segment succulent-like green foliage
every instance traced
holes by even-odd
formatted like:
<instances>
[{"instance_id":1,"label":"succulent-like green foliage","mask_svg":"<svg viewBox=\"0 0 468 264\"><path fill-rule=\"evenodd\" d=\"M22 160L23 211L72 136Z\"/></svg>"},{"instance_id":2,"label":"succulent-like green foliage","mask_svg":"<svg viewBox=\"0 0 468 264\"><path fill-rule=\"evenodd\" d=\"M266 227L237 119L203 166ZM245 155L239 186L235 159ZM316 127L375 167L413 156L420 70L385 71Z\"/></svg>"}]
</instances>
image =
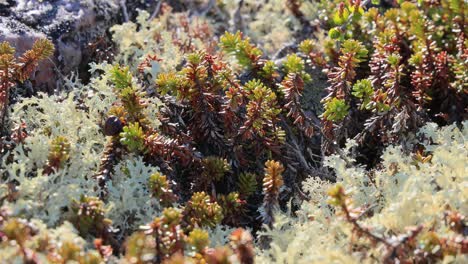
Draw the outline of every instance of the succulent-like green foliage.
<instances>
[{"instance_id":1,"label":"succulent-like green foliage","mask_svg":"<svg viewBox=\"0 0 468 264\"><path fill-rule=\"evenodd\" d=\"M326 102L325 107L325 112L323 113L323 117L328 120L334 121L335 122L340 121L344 119L348 113L349 107L344 99L332 98L330 101Z\"/></svg>"},{"instance_id":2,"label":"succulent-like green foliage","mask_svg":"<svg viewBox=\"0 0 468 264\"><path fill-rule=\"evenodd\" d=\"M222 209L216 201L212 201L210 197L206 193L202 192L198 192L193 194L191 198L187 203L185 210L185 216L187 223L190 227L213 227L220 223L223 218L223 214Z\"/></svg>"},{"instance_id":3,"label":"succulent-like green foliage","mask_svg":"<svg viewBox=\"0 0 468 264\"><path fill-rule=\"evenodd\" d=\"M23 220L14 218L12 219L5 220L2 224L2 231L6 239L13 241L16 241L19 245L24 246L28 239L37 232L34 227L34 226Z\"/></svg>"},{"instance_id":4,"label":"succulent-like green foliage","mask_svg":"<svg viewBox=\"0 0 468 264\"><path fill-rule=\"evenodd\" d=\"M11 55L15 53L15 48L11 46L8 42L4 41L0 43L0 54L3 55Z\"/></svg>"},{"instance_id":5,"label":"succulent-like green foliage","mask_svg":"<svg viewBox=\"0 0 468 264\"><path fill-rule=\"evenodd\" d=\"M351 88L350 86L356 75L355 67L366 58L368 51L359 41L353 40L347 40L343 42L341 49L342 56L339 57L338 67L335 67L328 75L331 85L329 88L330 94L324 99L325 111L323 115L324 121L341 122L347 114L349 107L346 99L350 97L351 92Z\"/></svg>"},{"instance_id":6,"label":"succulent-like green foliage","mask_svg":"<svg viewBox=\"0 0 468 264\"><path fill-rule=\"evenodd\" d=\"M249 38L244 38L241 32L238 31L234 34L227 32L220 38L220 46L222 50L229 54L233 54L241 66L248 68L255 68L257 63L260 58L262 54L261 50L260 50L250 43Z\"/></svg>"},{"instance_id":7,"label":"succulent-like green foliage","mask_svg":"<svg viewBox=\"0 0 468 264\"><path fill-rule=\"evenodd\" d=\"M50 147L49 154L47 158L47 164L45 168L45 173L49 174L63 167L70 157L70 153L71 147L69 142L67 138L62 136L55 137L50 143Z\"/></svg>"},{"instance_id":8,"label":"succulent-like green foliage","mask_svg":"<svg viewBox=\"0 0 468 264\"><path fill-rule=\"evenodd\" d=\"M264 78L268 80L270 80L276 77L277 77L278 73L277 72L277 67L274 61L269 60L265 62L261 70L260 75Z\"/></svg>"},{"instance_id":9,"label":"succulent-like green foliage","mask_svg":"<svg viewBox=\"0 0 468 264\"><path fill-rule=\"evenodd\" d=\"M125 255L124 259L130 263L151 263L155 255L155 246L154 239L150 236L146 235L144 232L140 231L141 232L136 232L131 235L127 239L125 243Z\"/></svg>"},{"instance_id":10,"label":"succulent-like green foliage","mask_svg":"<svg viewBox=\"0 0 468 264\"><path fill-rule=\"evenodd\" d=\"M229 224L236 224L241 217L240 216L244 213L245 213L244 207L245 201L243 200L239 197L239 193L235 192L232 192L226 195L219 195L217 200L221 207L223 212L224 222L224 223Z\"/></svg>"},{"instance_id":11,"label":"succulent-like green foliage","mask_svg":"<svg viewBox=\"0 0 468 264\"><path fill-rule=\"evenodd\" d=\"M104 259L97 250L84 249L84 240L79 237L68 222L55 229L47 229L43 223L37 221L31 222L24 219L13 217L3 207L1 215L0 229L2 242L1 245L0 257L5 260L21 263L36 263L44 261L49 263L66 262L73 262L91 264L98 263L102 263Z\"/></svg>"},{"instance_id":12,"label":"succulent-like green foliage","mask_svg":"<svg viewBox=\"0 0 468 264\"><path fill-rule=\"evenodd\" d=\"M70 220L78 230L82 236L94 235L99 237L107 235L111 230L112 221L105 217L106 210L105 212L104 204L99 198L95 197L90 197L82 196L79 201L73 201L71 206L72 214Z\"/></svg>"},{"instance_id":13,"label":"succulent-like green foliage","mask_svg":"<svg viewBox=\"0 0 468 264\"><path fill-rule=\"evenodd\" d=\"M114 85L117 90L122 90L124 89L132 86L132 76L130 72L128 67L121 67L118 65L116 65L111 69L110 74L110 80Z\"/></svg>"},{"instance_id":14,"label":"succulent-like green foliage","mask_svg":"<svg viewBox=\"0 0 468 264\"><path fill-rule=\"evenodd\" d=\"M247 118L244 124L241 128L241 133L245 138L250 138L255 134L261 136L265 136L269 132L273 132L277 130L274 136L281 140L281 131L278 131L275 122L280 111L277 105L277 97L275 93L258 80L253 80L248 82L245 86L246 91L249 92L247 96L250 100L246 107L247 107Z\"/></svg>"},{"instance_id":15,"label":"succulent-like green foliage","mask_svg":"<svg viewBox=\"0 0 468 264\"><path fill-rule=\"evenodd\" d=\"M37 39L39 40L35 41L32 47L31 52L34 57L35 57L39 60L43 60L48 58L53 55L55 49L54 46L50 40L46 39ZM10 51L11 53L11 48Z\"/></svg>"},{"instance_id":16,"label":"succulent-like green foliage","mask_svg":"<svg viewBox=\"0 0 468 264\"><path fill-rule=\"evenodd\" d=\"M199 252L198 253L202 252L206 249L209 244L209 236L208 232L197 228L190 232L190 233L187 239L187 242L194 248L195 252Z\"/></svg>"},{"instance_id":17,"label":"succulent-like green foliage","mask_svg":"<svg viewBox=\"0 0 468 264\"><path fill-rule=\"evenodd\" d=\"M439 1L435 3L428 1L401 1L388 8L370 8L361 1L331 1L330 8L324 12L333 19L328 21L329 25L328 37L324 42L326 49L321 49L313 45L312 39L300 45L301 51L309 55L312 63L327 70L330 86L323 102L327 111L334 108L333 97L343 101L349 108L351 115L345 121L342 115L330 115L330 111L323 115L323 132L329 142L325 144L324 149L333 152L332 141L338 142L341 147L344 143L343 131L360 142L366 152L381 151L379 144L365 144L365 142L376 142L386 144L400 140L404 134L412 133L426 121L435 121L442 125L466 119L462 101L466 100L466 95L462 91L466 85L460 63L466 55L466 13L458 7L467 5L458 1ZM368 161L374 162L372 157L367 157ZM357 103L352 95L360 99ZM357 75L361 80L356 82Z\"/></svg>"},{"instance_id":18,"label":"succulent-like green foliage","mask_svg":"<svg viewBox=\"0 0 468 264\"><path fill-rule=\"evenodd\" d=\"M172 208L166 208L162 216L157 218L150 224L142 227L142 231L136 232L129 237L126 243L126 249L125 260L131 263L148 263L161 262L168 263L191 262L198 263L232 263L229 261L241 261L243 257L237 249L253 252L253 248L251 236L247 231L240 229L236 233L242 232L242 237L239 237L233 233L230 247L226 246L214 248L209 248L210 240L210 234L205 230L195 228L186 235L182 230L180 224L180 212ZM254 258L252 253L249 258Z\"/></svg>"},{"instance_id":19,"label":"succulent-like green foliage","mask_svg":"<svg viewBox=\"0 0 468 264\"><path fill-rule=\"evenodd\" d=\"M222 159L217 157L212 156L205 158L202 160L203 170L201 177L212 180L213 181L218 181L222 180L225 175L230 169L230 167L226 159Z\"/></svg>"},{"instance_id":20,"label":"succulent-like green foliage","mask_svg":"<svg viewBox=\"0 0 468 264\"><path fill-rule=\"evenodd\" d=\"M288 74L292 73L300 75L304 82L310 81L310 75L304 71L305 69L305 65L304 60L297 55L295 54L291 54L286 57L286 60L283 65L285 69L285 72Z\"/></svg>"},{"instance_id":21,"label":"succulent-like green foliage","mask_svg":"<svg viewBox=\"0 0 468 264\"><path fill-rule=\"evenodd\" d=\"M167 177L159 172L156 172L150 176L148 185L150 189L151 194L156 198L160 200L161 203L165 204L169 204L175 201L176 201L177 197L173 192L171 188L171 186Z\"/></svg>"},{"instance_id":22,"label":"succulent-like green foliage","mask_svg":"<svg viewBox=\"0 0 468 264\"><path fill-rule=\"evenodd\" d=\"M31 49L26 51L23 55L18 58L18 63L16 63L14 57L12 56L11 49L5 49L10 57L6 57L1 66L5 72L13 71L13 77L22 82L29 78L34 69L38 66L39 61L43 60L53 55L55 48L53 44L50 40L46 39L37 39L34 43ZM11 61L7 62L8 58Z\"/></svg>"},{"instance_id":23,"label":"succulent-like green foliage","mask_svg":"<svg viewBox=\"0 0 468 264\"><path fill-rule=\"evenodd\" d=\"M284 168L282 164L276 161L270 160L265 163L265 174L263 180L263 193L264 195L263 206L260 211L264 223L271 225L273 221L273 215L275 210L278 210L279 205L278 200L280 189L283 185L283 179L281 174L284 172Z\"/></svg>"},{"instance_id":24,"label":"succulent-like green foliage","mask_svg":"<svg viewBox=\"0 0 468 264\"><path fill-rule=\"evenodd\" d=\"M159 88L161 94L164 95L170 92L175 93L177 93L177 88L180 84L179 83L179 79L174 72L170 72L166 73L163 73L159 74L156 80L156 83Z\"/></svg>"},{"instance_id":25,"label":"succulent-like green foliage","mask_svg":"<svg viewBox=\"0 0 468 264\"><path fill-rule=\"evenodd\" d=\"M123 132L120 133L120 138L121 136L120 142L124 145L132 152L140 151L144 151L145 147L144 144L145 136L142 127L138 124L140 123L131 123L127 126L123 127Z\"/></svg>"},{"instance_id":26,"label":"succulent-like green foliage","mask_svg":"<svg viewBox=\"0 0 468 264\"><path fill-rule=\"evenodd\" d=\"M119 118L121 122L137 122L144 126L149 122L145 113L146 105L144 98L146 94L137 86L132 81L133 77L128 67L123 67L116 65L109 70L109 80L113 85L117 96L119 97L120 101L111 108L110 114Z\"/></svg>"},{"instance_id":27,"label":"succulent-like green foliage","mask_svg":"<svg viewBox=\"0 0 468 264\"><path fill-rule=\"evenodd\" d=\"M312 52L314 48L314 44L312 40L308 39L305 39L300 43L298 47L299 51L305 54L308 54Z\"/></svg>"},{"instance_id":28,"label":"succulent-like green foliage","mask_svg":"<svg viewBox=\"0 0 468 264\"><path fill-rule=\"evenodd\" d=\"M364 79L356 82L353 86L352 95L362 100L361 107L361 109L365 109L372 99L371 95L372 96L374 92L372 85L370 80L366 79Z\"/></svg>"},{"instance_id":29,"label":"succulent-like green foliage","mask_svg":"<svg viewBox=\"0 0 468 264\"><path fill-rule=\"evenodd\" d=\"M242 197L248 197L256 192L257 188L257 177L255 174L251 173L243 173L241 174L240 174L238 183L239 193Z\"/></svg>"},{"instance_id":30,"label":"succulent-like green foliage","mask_svg":"<svg viewBox=\"0 0 468 264\"><path fill-rule=\"evenodd\" d=\"M179 225L182 217L179 211L173 208L166 208L163 212L162 217L156 218L150 226L156 238L157 255L161 258L166 258L175 253L183 250L183 231Z\"/></svg>"}]
</instances>

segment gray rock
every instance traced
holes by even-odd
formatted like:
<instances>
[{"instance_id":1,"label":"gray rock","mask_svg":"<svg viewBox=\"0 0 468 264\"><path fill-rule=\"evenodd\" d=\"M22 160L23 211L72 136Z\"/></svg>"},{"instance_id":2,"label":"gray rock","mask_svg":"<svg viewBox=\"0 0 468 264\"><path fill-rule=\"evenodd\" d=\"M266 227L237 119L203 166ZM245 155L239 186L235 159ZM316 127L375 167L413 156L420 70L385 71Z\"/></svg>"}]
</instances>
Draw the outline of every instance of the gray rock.
<instances>
[{"instance_id":1,"label":"gray rock","mask_svg":"<svg viewBox=\"0 0 468 264\"><path fill-rule=\"evenodd\" d=\"M85 54L89 54L89 44L106 35L106 30L115 23L120 15L120 8L117 0L15 0L0 0L0 41L6 40L16 47L18 55L31 48L35 40L39 38L47 38L52 40L57 48L54 58L41 63L31 78L37 90L52 92L57 86L57 82L61 76L69 74L73 70L79 69L89 62L89 58L85 58Z\"/></svg>"}]
</instances>

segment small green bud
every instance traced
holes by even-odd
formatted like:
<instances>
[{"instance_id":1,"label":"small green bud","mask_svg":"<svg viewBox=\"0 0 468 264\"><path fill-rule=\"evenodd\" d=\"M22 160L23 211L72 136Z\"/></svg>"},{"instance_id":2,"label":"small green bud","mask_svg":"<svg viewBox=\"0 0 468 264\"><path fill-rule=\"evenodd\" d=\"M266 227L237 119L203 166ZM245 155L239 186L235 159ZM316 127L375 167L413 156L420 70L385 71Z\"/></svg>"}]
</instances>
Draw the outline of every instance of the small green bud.
<instances>
[{"instance_id":1,"label":"small green bud","mask_svg":"<svg viewBox=\"0 0 468 264\"><path fill-rule=\"evenodd\" d=\"M336 27L330 29L328 34L331 39L336 39L340 38L341 34L340 30Z\"/></svg>"}]
</instances>

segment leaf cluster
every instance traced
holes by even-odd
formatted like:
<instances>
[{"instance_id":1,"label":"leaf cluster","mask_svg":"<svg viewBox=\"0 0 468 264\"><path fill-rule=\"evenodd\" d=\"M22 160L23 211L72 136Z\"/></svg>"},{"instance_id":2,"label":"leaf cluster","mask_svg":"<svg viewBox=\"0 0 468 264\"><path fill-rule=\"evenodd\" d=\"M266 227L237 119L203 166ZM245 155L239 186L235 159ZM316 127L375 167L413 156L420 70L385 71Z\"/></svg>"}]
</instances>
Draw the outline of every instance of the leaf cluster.
<instances>
[{"instance_id":1,"label":"leaf cluster","mask_svg":"<svg viewBox=\"0 0 468 264\"><path fill-rule=\"evenodd\" d=\"M466 99L466 83L460 79L460 62L464 60L467 47L465 38L466 34L466 11L459 8L466 5L459 1L440 1L434 4L427 1L402 1L388 9L364 6L360 1L333 1L336 5L336 9L328 9L330 31L325 42L330 44L329 48L319 51L312 40L303 41L300 46L302 52L309 55L312 63L328 72L329 87L328 94L323 101L325 108L322 120L322 130L327 142L323 145L325 152L334 152L333 141L342 147L346 138L353 138L359 141L368 165L376 162L365 153L381 152L381 146L402 140L408 133L412 133L425 122L432 121L442 125L466 120L466 110L463 103Z\"/></svg>"}]
</instances>

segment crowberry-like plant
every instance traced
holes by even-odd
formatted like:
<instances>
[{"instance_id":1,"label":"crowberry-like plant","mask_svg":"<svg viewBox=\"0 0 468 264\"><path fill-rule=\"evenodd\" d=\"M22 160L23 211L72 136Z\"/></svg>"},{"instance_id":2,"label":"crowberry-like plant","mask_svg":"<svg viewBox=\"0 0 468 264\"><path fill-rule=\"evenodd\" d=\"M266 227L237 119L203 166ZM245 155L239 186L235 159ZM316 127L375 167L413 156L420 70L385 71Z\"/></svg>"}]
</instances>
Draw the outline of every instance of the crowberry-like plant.
<instances>
[{"instance_id":1,"label":"crowberry-like plant","mask_svg":"<svg viewBox=\"0 0 468 264\"><path fill-rule=\"evenodd\" d=\"M23 53L24 54L17 58L15 56L15 48L5 41L0 43L0 126L5 126L5 120L9 103L10 91L17 82L23 82L28 79L37 66L40 61L49 58L54 52L54 46L51 41L44 39L38 39L33 45L31 49ZM2 128L2 133L4 132Z\"/></svg>"},{"instance_id":2,"label":"crowberry-like plant","mask_svg":"<svg viewBox=\"0 0 468 264\"><path fill-rule=\"evenodd\" d=\"M20 263L277 263L372 262L395 263L465 263L467 254L465 185L466 142L467 52L466 2L462 0L418 1L320 0L211 1L156 1L151 14L143 11L126 23L110 28L116 49L110 62L90 63L91 80L80 81L81 75L61 76L54 94L22 92L20 88L36 84L33 80L17 87L31 75L39 62L54 53L50 41L39 40L30 51L17 58L14 50L7 42L0 43L0 110L2 115L0 145L0 259Z\"/></svg>"},{"instance_id":3,"label":"crowberry-like plant","mask_svg":"<svg viewBox=\"0 0 468 264\"><path fill-rule=\"evenodd\" d=\"M323 101L325 106L322 131L325 138L324 151L333 152L333 141L343 146L345 138L353 138L359 141L365 163L372 164L376 162L368 153L381 151L381 145L403 141L408 134L413 133L425 121L435 121L441 124L464 120L467 115L462 101L466 101L465 85L460 83L460 66L459 61L463 60L466 49L466 13L459 8L466 6L460 1L420 1L416 3L403 0L389 9L368 8L362 1L343 1L336 6L331 23L327 42L340 47L326 50L321 54L309 39L300 44L301 51L309 56L312 63L328 71L329 83L328 94ZM325 65L323 59L328 61Z\"/></svg>"},{"instance_id":4,"label":"crowberry-like plant","mask_svg":"<svg viewBox=\"0 0 468 264\"><path fill-rule=\"evenodd\" d=\"M282 175L284 168L282 164L276 161L269 160L265 164L265 173L263 181L263 193L264 195L263 206L261 209L261 215L264 223L271 225L273 221L273 215L275 211L279 209L278 197L280 189L283 185L283 180Z\"/></svg>"}]
</instances>

